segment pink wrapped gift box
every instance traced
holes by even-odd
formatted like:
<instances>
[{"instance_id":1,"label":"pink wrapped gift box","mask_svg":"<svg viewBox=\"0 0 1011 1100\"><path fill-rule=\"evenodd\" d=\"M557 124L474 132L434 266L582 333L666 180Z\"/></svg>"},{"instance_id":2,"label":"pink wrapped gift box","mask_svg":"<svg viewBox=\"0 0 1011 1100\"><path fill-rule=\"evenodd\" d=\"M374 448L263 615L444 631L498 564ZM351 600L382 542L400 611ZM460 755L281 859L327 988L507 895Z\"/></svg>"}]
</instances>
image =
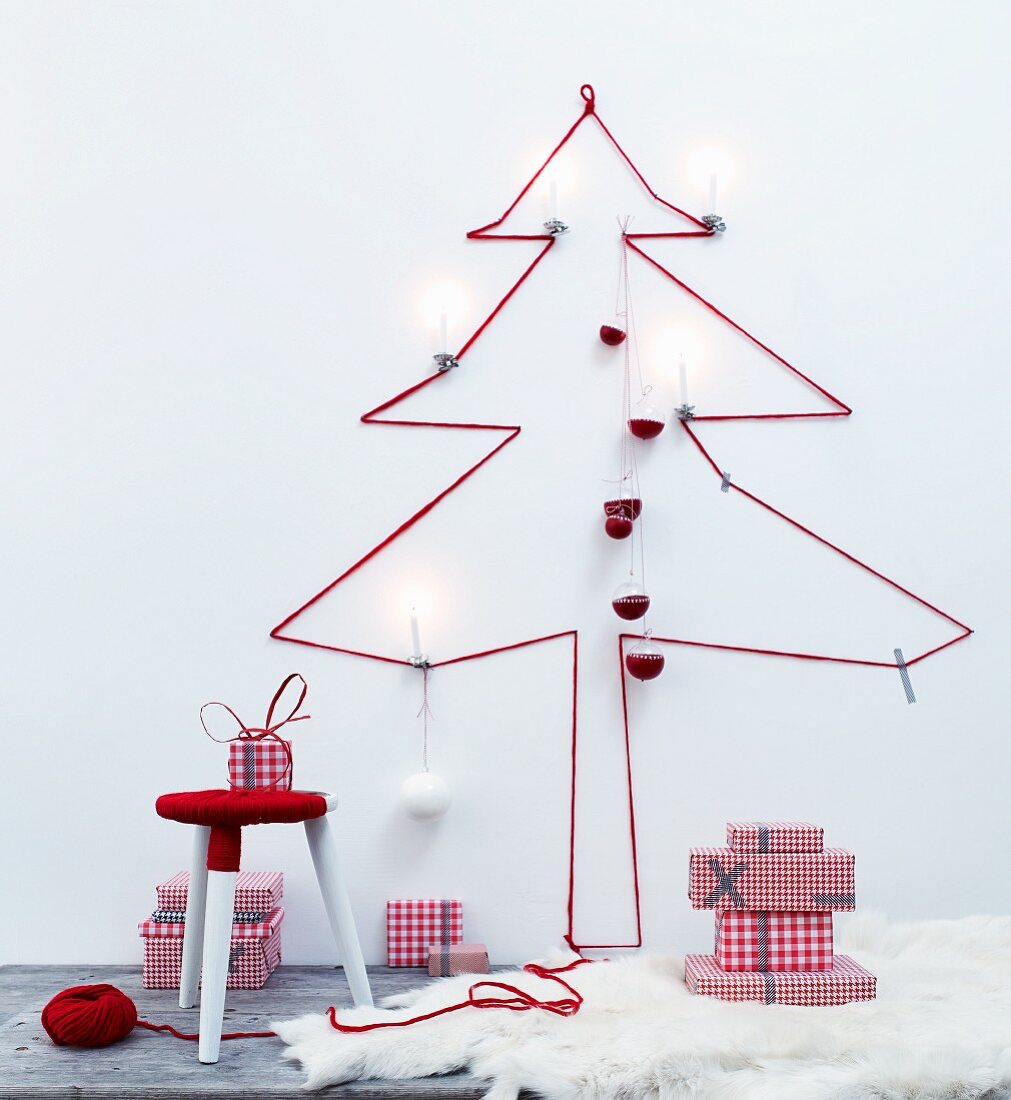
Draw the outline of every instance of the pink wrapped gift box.
<instances>
[{"instance_id":1,"label":"pink wrapped gift box","mask_svg":"<svg viewBox=\"0 0 1011 1100\"><path fill-rule=\"evenodd\" d=\"M229 743L228 772L229 786L239 789L261 789L266 788L283 791L291 790L292 775L290 742L272 738L255 739L241 738Z\"/></svg>"},{"instance_id":2,"label":"pink wrapped gift box","mask_svg":"<svg viewBox=\"0 0 1011 1100\"><path fill-rule=\"evenodd\" d=\"M731 1001L754 1001L763 1003L808 1006L824 1006L845 1004L852 1001L873 1000L876 995L876 978L848 956L838 954L831 969L816 971L787 971L775 973L743 972L729 972L722 969L712 955L687 955L685 961L685 980L690 992Z\"/></svg>"},{"instance_id":3,"label":"pink wrapped gift box","mask_svg":"<svg viewBox=\"0 0 1011 1100\"><path fill-rule=\"evenodd\" d=\"M727 845L737 852L760 853L785 853L794 852L819 853L824 850L823 828L811 822L727 822Z\"/></svg>"},{"instance_id":4,"label":"pink wrapped gift box","mask_svg":"<svg viewBox=\"0 0 1011 1100\"><path fill-rule=\"evenodd\" d=\"M433 946L447 946L461 943L463 938L462 902L458 899L395 899L387 901L387 937L388 965L392 967L427 966L429 959L428 949Z\"/></svg>"},{"instance_id":5,"label":"pink wrapped gift box","mask_svg":"<svg viewBox=\"0 0 1011 1100\"><path fill-rule=\"evenodd\" d=\"M268 914L282 902L284 890L283 872L278 871L240 871L236 881L234 908L237 912ZM190 872L183 871L156 885L157 905L158 910L184 912L186 907Z\"/></svg>"},{"instance_id":6,"label":"pink wrapped gift box","mask_svg":"<svg viewBox=\"0 0 1011 1100\"><path fill-rule=\"evenodd\" d=\"M482 944L466 944L461 943L428 947L428 973L432 976L448 976L469 973L489 973L489 958L486 946Z\"/></svg>"},{"instance_id":7,"label":"pink wrapped gift box","mask_svg":"<svg viewBox=\"0 0 1011 1100\"><path fill-rule=\"evenodd\" d=\"M739 853L730 848L700 847L690 850L689 893L693 909L782 911L850 911L855 909L855 862L853 854L843 849L829 848L819 853Z\"/></svg>"},{"instance_id":8,"label":"pink wrapped gift box","mask_svg":"<svg viewBox=\"0 0 1011 1100\"><path fill-rule=\"evenodd\" d=\"M283 908L275 908L265 921L252 924L233 924L228 967L227 989L260 989L281 960L281 927L284 915ZM147 919L139 923L139 932L144 944L142 984L145 989L176 989L180 986L184 924L163 922Z\"/></svg>"},{"instance_id":9,"label":"pink wrapped gift box","mask_svg":"<svg viewBox=\"0 0 1011 1100\"><path fill-rule=\"evenodd\" d=\"M833 964L833 926L831 913L822 911L794 912L724 910L716 914L715 959L724 970L769 972L790 971L813 971L830 969Z\"/></svg>"}]
</instances>

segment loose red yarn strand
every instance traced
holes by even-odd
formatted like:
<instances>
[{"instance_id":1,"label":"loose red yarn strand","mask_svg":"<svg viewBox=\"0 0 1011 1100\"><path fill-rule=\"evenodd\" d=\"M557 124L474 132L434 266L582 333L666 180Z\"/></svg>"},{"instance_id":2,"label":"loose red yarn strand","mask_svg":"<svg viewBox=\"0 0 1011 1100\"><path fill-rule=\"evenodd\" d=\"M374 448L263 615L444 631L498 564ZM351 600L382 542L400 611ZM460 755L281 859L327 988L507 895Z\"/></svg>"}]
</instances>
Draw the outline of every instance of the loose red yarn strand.
<instances>
[{"instance_id":1,"label":"loose red yarn strand","mask_svg":"<svg viewBox=\"0 0 1011 1100\"><path fill-rule=\"evenodd\" d=\"M199 1033L184 1033L167 1024L159 1025L153 1024L145 1020L138 1019L135 1026L155 1032L166 1032L181 1040L199 1041ZM274 1037L276 1033L269 1031L259 1031L257 1032L237 1032L225 1033L221 1035L221 1041L247 1038L263 1038Z\"/></svg>"}]
</instances>

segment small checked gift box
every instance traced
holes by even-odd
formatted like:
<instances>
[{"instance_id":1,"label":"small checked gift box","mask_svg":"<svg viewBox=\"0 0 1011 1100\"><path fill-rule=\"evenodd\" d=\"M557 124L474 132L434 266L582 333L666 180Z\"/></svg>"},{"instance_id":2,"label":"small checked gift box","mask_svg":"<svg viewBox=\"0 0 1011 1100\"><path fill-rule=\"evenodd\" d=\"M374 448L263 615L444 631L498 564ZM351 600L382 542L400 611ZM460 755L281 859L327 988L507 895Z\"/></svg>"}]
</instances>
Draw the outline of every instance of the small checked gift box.
<instances>
[{"instance_id":1,"label":"small checked gift box","mask_svg":"<svg viewBox=\"0 0 1011 1100\"><path fill-rule=\"evenodd\" d=\"M855 909L855 859L851 852L837 848L828 848L818 853L739 853L730 848L698 847L690 850L689 895L694 909L788 911L850 911Z\"/></svg>"},{"instance_id":2,"label":"small checked gift box","mask_svg":"<svg viewBox=\"0 0 1011 1100\"><path fill-rule=\"evenodd\" d=\"M723 970L711 955L687 955L685 961L685 981L690 991L695 994L715 997L729 1001L752 1001L764 1003L809 1006L839 1005L853 1001L872 1000L876 997L876 978L848 956L838 954L831 969L816 971L788 971L775 973L743 972L730 972Z\"/></svg>"},{"instance_id":3,"label":"small checked gift box","mask_svg":"<svg viewBox=\"0 0 1011 1100\"><path fill-rule=\"evenodd\" d=\"M727 845L739 853L789 853L793 852L818 853L824 851L823 828L808 822L727 822Z\"/></svg>"},{"instance_id":4,"label":"small checked gift box","mask_svg":"<svg viewBox=\"0 0 1011 1100\"><path fill-rule=\"evenodd\" d=\"M236 923L240 923L240 915L247 920L259 921L282 903L284 889L283 873L278 871L239 871L236 882L234 906L236 913ZM187 903L189 872L183 871L156 885L157 907L156 914L161 911L169 915L180 914L179 920L183 920Z\"/></svg>"},{"instance_id":5,"label":"small checked gift box","mask_svg":"<svg viewBox=\"0 0 1011 1100\"><path fill-rule=\"evenodd\" d=\"M279 735L279 730L291 723L308 720L310 716L299 713L307 693L307 685L301 674L293 673L284 679L271 700L263 727L248 726L229 705L217 701L207 702L200 710L200 720L206 735L216 742L229 744L228 775L230 788L241 790L270 789L280 791L291 791L293 763L291 742ZM215 737L208 724L206 714L212 708L221 708L238 727L238 735L231 737ZM295 692L289 692L286 701L284 696L291 683L296 685ZM287 717L277 717L287 707Z\"/></svg>"},{"instance_id":6,"label":"small checked gift box","mask_svg":"<svg viewBox=\"0 0 1011 1100\"><path fill-rule=\"evenodd\" d=\"M275 908L263 922L233 925L228 967L227 989L260 989L281 961L281 930L284 914L283 908ZM160 922L148 918L138 925L144 946L142 984L145 989L176 989L180 987L184 923Z\"/></svg>"},{"instance_id":7,"label":"small checked gift box","mask_svg":"<svg viewBox=\"0 0 1011 1100\"><path fill-rule=\"evenodd\" d=\"M489 972L489 958L486 946L482 944L466 944L460 943L428 947L428 972L430 976L449 976L468 973L475 974Z\"/></svg>"},{"instance_id":8,"label":"small checked gift box","mask_svg":"<svg viewBox=\"0 0 1011 1100\"><path fill-rule=\"evenodd\" d=\"M463 937L462 902L458 899L394 899L387 902L387 941L388 963L390 967L421 967L429 964L429 947L461 944Z\"/></svg>"},{"instance_id":9,"label":"small checked gift box","mask_svg":"<svg viewBox=\"0 0 1011 1100\"><path fill-rule=\"evenodd\" d=\"M724 910L716 913L715 932L715 960L726 971L754 971L763 972L828 970L833 966L833 928L831 912L816 911L794 912Z\"/></svg>"},{"instance_id":10,"label":"small checked gift box","mask_svg":"<svg viewBox=\"0 0 1011 1100\"><path fill-rule=\"evenodd\" d=\"M291 786L291 752L290 743L282 739L260 740L240 739L229 744L228 777L230 786L237 789L258 789L267 788L279 790L289 790Z\"/></svg>"}]
</instances>

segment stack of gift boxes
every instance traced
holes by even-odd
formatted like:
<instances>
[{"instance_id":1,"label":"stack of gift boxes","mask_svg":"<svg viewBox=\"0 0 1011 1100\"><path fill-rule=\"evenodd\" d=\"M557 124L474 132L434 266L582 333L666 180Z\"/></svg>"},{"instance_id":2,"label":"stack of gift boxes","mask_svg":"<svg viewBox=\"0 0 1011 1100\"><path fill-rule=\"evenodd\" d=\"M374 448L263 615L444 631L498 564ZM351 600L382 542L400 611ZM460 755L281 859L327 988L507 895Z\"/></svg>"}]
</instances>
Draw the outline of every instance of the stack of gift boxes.
<instances>
[{"instance_id":1,"label":"stack of gift boxes","mask_svg":"<svg viewBox=\"0 0 1011 1100\"><path fill-rule=\"evenodd\" d=\"M260 989L281 961L281 933L284 911L280 904L283 897L283 874L277 871L263 872L239 872L236 882L233 923L229 959L227 985L228 989ZM156 886L157 907L150 917L140 922L139 931L144 943L143 987L150 989L171 989L180 987L183 939L189 880L189 872L180 872Z\"/></svg>"},{"instance_id":2,"label":"stack of gift boxes","mask_svg":"<svg viewBox=\"0 0 1011 1100\"><path fill-rule=\"evenodd\" d=\"M727 847L695 848L690 852L689 893L693 908L715 910L715 954L686 956L685 981L692 993L729 1000L800 1005L834 1005L875 998L876 978L846 955L834 955L832 912L855 910L854 855L844 849L823 847L823 828L806 822L730 822L727 827Z\"/></svg>"},{"instance_id":3,"label":"stack of gift boxes","mask_svg":"<svg viewBox=\"0 0 1011 1100\"><path fill-rule=\"evenodd\" d=\"M484 944L463 944L463 908L460 899L394 899L387 902L387 954L389 967L427 967L431 976L447 976L466 973L487 973L489 969L488 951Z\"/></svg>"}]
</instances>

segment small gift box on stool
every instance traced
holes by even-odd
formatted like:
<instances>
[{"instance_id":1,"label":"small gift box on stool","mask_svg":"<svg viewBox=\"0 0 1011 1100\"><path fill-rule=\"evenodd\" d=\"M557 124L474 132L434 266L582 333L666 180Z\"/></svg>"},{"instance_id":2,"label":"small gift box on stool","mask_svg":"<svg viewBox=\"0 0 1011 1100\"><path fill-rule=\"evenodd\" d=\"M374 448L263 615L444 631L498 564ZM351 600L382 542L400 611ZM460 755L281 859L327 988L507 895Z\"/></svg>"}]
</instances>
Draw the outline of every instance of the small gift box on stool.
<instances>
[{"instance_id":1,"label":"small gift box on stool","mask_svg":"<svg viewBox=\"0 0 1011 1100\"><path fill-rule=\"evenodd\" d=\"M423 967L429 963L429 948L461 944L463 937L462 902L458 899L394 899L387 902L387 934L388 966L393 967Z\"/></svg>"},{"instance_id":2,"label":"small gift box on stool","mask_svg":"<svg viewBox=\"0 0 1011 1100\"><path fill-rule=\"evenodd\" d=\"M271 700L263 727L248 727L228 705L217 701L207 703L200 709L200 720L206 733L212 740L229 744L228 773L230 787L239 790L268 789L278 791L291 791L293 763L290 742L279 735L278 730L290 723L308 719L309 715L298 715L307 693L307 684L300 674L294 673L285 678ZM239 733L233 738L215 738L206 724L205 712L212 707L219 707L226 711L239 726ZM287 687L295 680L300 684L300 691L287 716L275 721L275 711Z\"/></svg>"},{"instance_id":3,"label":"small gift box on stool","mask_svg":"<svg viewBox=\"0 0 1011 1100\"><path fill-rule=\"evenodd\" d=\"M489 972L489 958L486 946L482 944L459 944L440 945L428 947L428 972L430 976L449 976L469 973L476 974Z\"/></svg>"}]
</instances>

